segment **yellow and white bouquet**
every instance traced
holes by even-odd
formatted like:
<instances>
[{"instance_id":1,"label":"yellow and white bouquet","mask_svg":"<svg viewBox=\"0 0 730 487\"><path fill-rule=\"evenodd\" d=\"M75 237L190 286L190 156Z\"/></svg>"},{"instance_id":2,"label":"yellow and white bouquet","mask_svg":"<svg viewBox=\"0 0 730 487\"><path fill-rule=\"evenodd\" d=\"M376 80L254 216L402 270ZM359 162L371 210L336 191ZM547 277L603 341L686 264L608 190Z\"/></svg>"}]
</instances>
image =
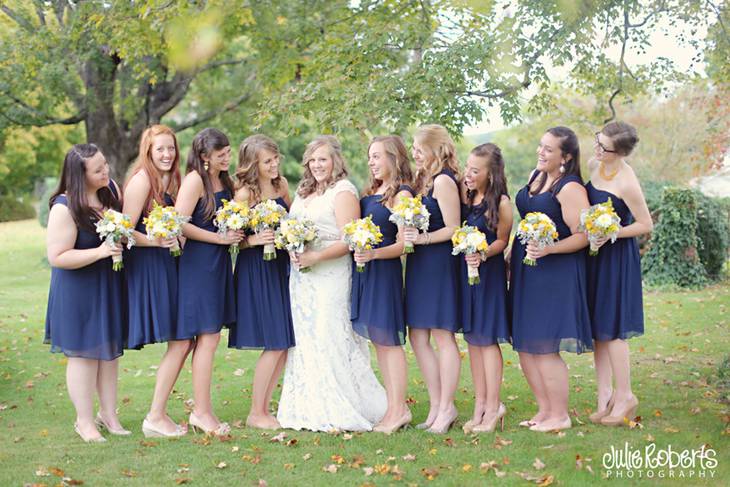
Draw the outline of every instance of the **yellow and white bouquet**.
<instances>
[{"instance_id":1,"label":"yellow and white bouquet","mask_svg":"<svg viewBox=\"0 0 730 487\"><path fill-rule=\"evenodd\" d=\"M520 222L516 232L516 236L524 246L529 242L533 242L541 249L549 245L553 245L559 236L555 224L546 214L539 212L530 212ZM525 256L523 262L528 265L535 266L538 262Z\"/></svg>"},{"instance_id":2,"label":"yellow and white bouquet","mask_svg":"<svg viewBox=\"0 0 730 487\"><path fill-rule=\"evenodd\" d=\"M372 222L372 216L355 220L347 224L343 228L343 241L348 244L349 248L353 251L357 250L362 251L371 249L384 239L379 227ZM358 263L356 268L357 272L363 272L366 265Z\"/></svg>"},{"instance_id":3,"label":"yellow and white bouquet","mask_svg":"<svg viewBox=\"0 0 730 487\"><path fill-rule=\"evenodd\" d=\"M303 253L305 249L306 244L315 240L317 236L316 226L313 221L303 217L298 218L296 217L288 216L281 221L280 225L275 234L275 246L279 249L284 249L290 252ZM307 267L298 269L303 273L308 272L310 269Z\"/></svg>"},{"instance_id":4,"label":"yellow and white bouquet","mask_svg":"<svg viewBox=\"0 0 730 487\"><path fill-rule=\"evenodd\" d=\"M273 200L269 199L257 204L253 209L250 223L250 227L257 233L268 229L275 230L279 227L281 221L287 214L286 209ZM275 244L265 244L263 251L263 259L266 261L276 259L276 255Z\"/></svg>"},{"instance_id":5,"label":"yellow and white bouquet","mask_svg":"<svg viewBox=\"0 0 730 487\"><path fill-rule=\"evenodd\" d=\"M606 202L593 205L589 208L581 211L579 231L586 232L590 246L589 255L594 256L598 254L599 248L596 244L596 241L606 238L610 239L612 243L616 241L620 228L620 218L614 210L610 197Z\"/></svg>"},{"instance_id":6,"label":"yellow and white bouquet","mask_svg":"<svg viewBox=\"0 0 730 487\"><path fill-rule=\"evenodd\" d=\"M421 195L414 197L401 197L399 203L395 205L388 220L398 225L408 228L415 228L421 231L428 231L430 214L421 200ZM404 247L404 253L412 253L414 250L413 242L405 242Z\"/></svg>"},{"instance_id":7,"label":"yellow and white bouquet","mask_svg":"<svg viewBox=\"0 0 730 487\"><path fill-rule=\"evenodd\" d=\"M476 227L463 224L465 225L456 229L451 239L453 244L452 255L465 254L470 254L479 253L483 258L489 247L486 239L486 235ZM469 285L475 285L480 283L480 280L478 267L474 267L467 265L468 277Z\"/></svg>"},{"instance_id":8,"label":"yellow and white bouquet","mask_svg":"<svg viewBox=\"0 0 730 487\"><path fill-rule=\"evenodd\" d=\"M252 214L247 202L240 202L223 199L222 202L223 204L216 212L213 224L218 228L218 234L224 234L230 231L234 231L243 230L248 227ZM239 251L239 244L234 244L229 247L229 253L235 257Z\"/></svg>"},{"instance_id":9,"label":"yellow and white bouquet","mask_svg":"<svg viewBox=\"0 0 730 487\"><path fill-rule=\"evenodd\" d=\"M125 238L127 239L127 249L131 248L135 243L133 235L133 227L129 216L108 208L103 214L102 218L95 223L96 231L102 240L104 240L109 246L114 247L118 244ZM123 268L123 259L122 255L114 255L112 269L117 272Z\"/></svg>"},{"instance_id":10,"label":"yellow and white bouquet","mask_svg":"<svg viewBox=\"0 0 730 487\"><path fill-rule=\"evenodd\" d=\"M148 216L143 219L143 223L145 226L147 239L154 240L158 238L163 239L175 238L176 240L174 246L170 248L170 254L175 257L181 255L181 250L177 241L177 237L182 236L182 225L187 222L191 218L179 214L173 206L162 206L154 202L153 207Z\"/></svg>"}]
</instances>

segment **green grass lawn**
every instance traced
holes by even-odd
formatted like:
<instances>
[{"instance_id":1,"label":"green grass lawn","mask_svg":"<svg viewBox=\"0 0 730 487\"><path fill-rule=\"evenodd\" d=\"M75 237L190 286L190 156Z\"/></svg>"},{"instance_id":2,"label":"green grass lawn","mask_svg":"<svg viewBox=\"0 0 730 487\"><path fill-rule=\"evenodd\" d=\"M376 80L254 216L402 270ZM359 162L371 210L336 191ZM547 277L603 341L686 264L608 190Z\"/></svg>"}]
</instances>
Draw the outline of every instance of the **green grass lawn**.
<instances>
[{"instance_id":1,"label":"green grass lawn","mask_svg":"<svg viewBox=\"0 0 730 487\"><path fill-rule=\"evenodd\" d=\"M508 484L577 485L605 482L621 485L651 484L668 485L722 484L730 475L730 408L722 399L729 391L717 389L718 367L730 347L730 288L726 283L695 292L647 292L645 296L646 335L631 341L634 389L640 400L641 424L633 429L596 427L586 419L594 406L595 384L591 353L580 356L565 354L571 377L571 408L575 427L560 434L540 434L517 427L518 422L531 416L536 407L511 346L504 346L505 374L502 397L508 409L504 433L465 436L459 427L471 414L473 401L467 360L463 362L461 385L457 397L461 420L448 435L436 436L413 429L388 437L375 433L330 435L284 430L284 441L271 441L277 433L264 433L242 427L250 402L250 384L257 353L227 349L223 338L216 358L213 397L217 415L234 426L231 439L222 441L192 434L177 440L145 440L140 428L150 400L156 367L164 348L160 345L126 353L120 360L119 410L122 423L134 432L130 438L109 437L109 443L87 446L73 432L74 411L65 390L65 359L42 343L49 271L45 256L45 231L34 221L0 223L0 486L32 484L56 485L74 480L90 485L258 485L260 479L271 485L321 485L326 483L349 485L477 485ZM718 453L714 477L698 478L699 468L675 478L647 478L649 471L634 471L634 479L608 479L601 458L612 447L642 449L654 441L658 449L686 450L708 445ZM409 392L415 424L423 420L427 412L427 396L411 350L407 349L410 367ZM169 413L177 421L187 419L187 402L191 397L191 373L187 364L170 401Z\"/></svg>"}]
</instances>

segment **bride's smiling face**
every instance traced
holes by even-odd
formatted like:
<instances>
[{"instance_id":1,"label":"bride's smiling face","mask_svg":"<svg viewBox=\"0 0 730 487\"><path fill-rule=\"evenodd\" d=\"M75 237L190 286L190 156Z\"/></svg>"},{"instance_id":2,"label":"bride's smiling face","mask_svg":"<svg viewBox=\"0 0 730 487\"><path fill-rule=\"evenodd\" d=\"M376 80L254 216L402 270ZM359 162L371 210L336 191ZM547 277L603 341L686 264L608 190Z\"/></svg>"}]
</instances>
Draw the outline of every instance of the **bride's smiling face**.
<instances>
[{"instance_id":1,"label":"bride's smiling face","mask_svg":"<svg viewBox=\"0 0 730 487\"><path fill-rule=\"evenodd\" d=\"M313 152L311 157L307 163L312 174L317 183L322 183L330 180L334 165L329 146L325 145L322 145Z\"/></svg>"}]
</instances>

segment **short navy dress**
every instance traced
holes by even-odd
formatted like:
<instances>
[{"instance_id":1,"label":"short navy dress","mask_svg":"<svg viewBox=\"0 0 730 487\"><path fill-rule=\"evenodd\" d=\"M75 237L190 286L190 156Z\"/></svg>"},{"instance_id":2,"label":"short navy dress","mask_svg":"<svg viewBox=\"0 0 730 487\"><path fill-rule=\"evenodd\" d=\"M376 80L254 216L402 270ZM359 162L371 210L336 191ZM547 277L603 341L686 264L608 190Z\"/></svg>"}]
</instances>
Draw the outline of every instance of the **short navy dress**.
<instances>
[{"instance_id":1,"label":"short navy dress","mask_svg":"<svg viewBox=\"0 0 730 487\"><path fill-rule=\"evenodd\" d=\"M225 326L229 326L234 323L236 318L235 299L232 271L232 262L227 245L212 244L188 238L179 260L178 287L178 321L175 339L191 339L199 335L218 333ZM201 198L197 203L191 218L190 223L202 229L213 232L217 231L212 218L205 219L205 201ZM216 210L222 206L222 199L232 200L231 191L226 189L215 193Z\"/></svg>"},{"instance_id":2,"label":"short navy dress","mask_svg":"<svg viewBox=\"0 0 730 487\"><path fill-rule=\"evenodd\" d=\"M608 242L602 246L596 256L588 256L588 301L592 324L593 338L598 341L609 341L617 339L626 339L644 334L644 323L640 256L636 238L618 238L614 243ZM611 198L614 209L620 218L622 226L627 226L634 222L634 218L625 202L610 192L597 189L589 182L586 186L591 205L602 203Z\"/></svg>"},{"instance_id":3,"label":"short navy dress","mask_svg":"<svg viewBox=\"0 0 730 487\"><path fill-rule=\"evenodd\" d=\"M234 284L236 296L236 322L229 332L228 348L247 349L284 350L295 346L295 341L292 320L289 289L289 257L287 251L277 250L275 259L268 261L263 260L263 245L244 249L238 253L234 274ZM288 209L283 198L277 198L275 202Z\"/></svg>"},{"instance_id":4,"label":"short navy dress","mask_svg":"<svg viewBox=\"0 0 730 487\"><path fill-rule=\"evenodd\" d=\"M126 347L130 349L140 349L147 344L166 342L176 337L178 285L177 266L176 260L167 248L134 246L124 255L127 286L127 301L129 316L129 328ZM147 234L143 222L146 212L140 216L135 229L143 234ZM171 207L174 203L170 195L165 194L165 204Z\"/></svg>"},{"instance_id":5,"label":"short navy dress","mask_svg":"<svg viewBox=\"0 0 730 487\"><path fill-rule=\"evenodd\" d=\"M512 318L511 333L514 350L535 354L556 353L562 351L581 353L592 350L592 335L587 300L586 253L584 249L572 253L550 254L538 259L535 267L522 263L526 253L525 248L515 237L511 257L510 305ZM563 219L561 206L557 196L564 185L570 182L582 183L579 177L572 175L564 176L557 182L553 192L547 191L533 196L529 195L529 185L540 172L536 171L528 184L519 191L515 200L522 219L529 212L542 212L549 216L555 224L560 240L571 236L571 231Z\"/></svg>"},{"instance_id":6,"label":"short navy dress","mask_svg":"<svg viewBox=\"0 0 730 487\"><path fill-rule=\"evenodd\" d=\"M46 318L44 343L51 343L51 352L61 352L69 357L111 361L123 355L124 341L126 331L123 271L112 271L112 258L108 257L78 269L68 270L52 267ZM74 249L91 249L97 247L102 243L97 233L78 227ZM65 195L58 195L52 203L68 206L68 201ZM119 198L113 182L110 188L115 197Z\"/></svg>"},{"instance_id":7,"label":"short navy dress","mask_svg":"<svg viewBox=\"0 0 730 487\"><path fill-rule=\"evenodd\" d=\"M428 329L442 329L457 333L461 328L458 292L459 286L459 265L458 258L452 255L452 244L450 240L428 245L416 245L413 253L407 255L405 281L406 322L411 328ZM433 187L421 201L430 213L428 233L446 227L437 201L433 196ZM456 182L455 174L445 168L440 174L445 174Z\"/></svg>"},{"instance_id":8,"label":"short navy dress","mask_svg":"<svg viewBox=\"0 0 730 487\"><path fill-rule=\"evenodd\" d=\"M350 316L353 328L357 333L376 344L386 346L399 346L405 344L406 333L403 290L403 271L400 256L390 259L376 259L366 263L365 272L357 272L354 264L352 275L351 308ZM363 197L360 201L361 216L372 216L373 223L379 226L384 239L375 247L386 247L396 242L398 226L388 220L392 212L381 201L382 195L373 194ZM414 193L410 187L402 186L399 190Z\"/></svg>"},{"instance_id":9,"label":"short navy dress","mask_svg":"<svg viewBox=\"0 0 730 487\"><path fill-rule=\"evenodd\" d=\"M470 345L479 346L488 346L509 341L509 328L507 298L506 270L503 252L490 257L479 265L479 273L480 283L475 285L469 285L467 265L463 255L459 255L460 263L460 297L464 338ZM486 235L487 243L491 245L497 238L496 231L488 228L485 213L487 209L487 202L483 200L482 204L472 206L462 205L462 220L468 225L475 226Z\"/></svg>"}]
</instances>

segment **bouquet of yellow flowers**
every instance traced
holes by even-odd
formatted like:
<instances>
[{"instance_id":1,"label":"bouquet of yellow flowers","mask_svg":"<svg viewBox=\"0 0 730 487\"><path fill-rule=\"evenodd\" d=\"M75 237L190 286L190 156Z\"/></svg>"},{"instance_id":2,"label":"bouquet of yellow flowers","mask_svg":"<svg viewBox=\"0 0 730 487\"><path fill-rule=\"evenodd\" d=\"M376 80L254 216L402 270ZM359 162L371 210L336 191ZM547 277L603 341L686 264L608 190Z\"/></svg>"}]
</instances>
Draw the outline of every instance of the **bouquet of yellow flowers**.
<instances>
[{"instance_id":1,"label":"bouquet of yellow flowers","mask_svg":"<svg viewBox=\"0 0 730 487\"><path fill-rule=\"evenodd\" d=\"M163 239L175 238L176 240L174 246L170 250L171 255L175 257L181 255L181 250L177 241L177 237L182 236L182 225L187 222L190 218L179 214L173 206L162 206L154 201L152 211L142 220L146 230L146 235L149 240L153 240L158 238Z\"/></svg>"},{"instance_id":2,"label":"bouquet of yellow flowers","mask_svg":"<svg viewBox=\"0 0 730 487\"><path fill-rule=\"evenodd\" d=\"M281 221L287 214L287 210L273 200L269 199L257 204L254 208L250 222L250 226L257 233L268 229L275 230L279 227ZM274 244L265 244L263 251L263 259L266 261L276 259L276 252Z\"/></svg>"},{"instance_id":3,"label":"bouquet of yellow flowers","mask_svg":"<svg viewBox=\"0 0 730 487\"><path fill-rule=\"evenodd\" d=\"M313 221L303 217L299 218L288 216L281 221L280 225L275 234L275 246L279 249L284 249L290 252L303 253L305 248L306 244L316 239L317 235L316 227ZM303 273L308 272L310 269L306 267L298 270Z\"/></svg>"},{"instance_id":4,"label":"bouquet of yellow flowers","mask_svg":"<svg viewBox=\"0 0 730 487\"><path fill-rule=\"evenodd\" d=\"M421 195L414 197L401 197L399 203L395 205L388 220L400 226L415 228L421 231L428 231L430 214L421 201ZM414 249L412 242L405 242L404 247L404 253L412 253Z\"/></svg>"},{"instance_id":5,"label":"bouquet of yellow flowers","mask_svg":"<svg viewBox=\"0 0 730 487\"><path fill-rule=\"evenodd\" d=\"M129 216L108 208L103 214L102 218L95 223L96 231L102 240L104 240L109 246L114 247L118 244L125 238L127 239L127 249L131 248L135 243L131 221ZM113 271L120 271L123 267L123 258L121 254L113 257Z\"/></svg>"},{"instance_id":6,"label":"bouquet of yellow flowers","mask_svg":"<svg viewBox=\"0 0 730 487\"><path fill-rule=\"evenodd\" d=\"M223 205L216 212L213 224L218 228L218 234L224 234L231 231L243 230L248 227L251 217L251 211L246 202L239 202L222 199ZM234 244L229 247L229 253L235 257L239 251L239 244Z\"/></svg>"},{"instance_id":7,"label":"bouquet of yellow flowers","mask_svg":"<svg viewBox=\"0 0 730 487\"><path fill-rule=\"evenodd\" d=\"M471 254L478 253L483 257L486 253L489 247L486 239L486 235L475 226L464 225L456 229L451 239L453 244L452 255L465 254ZM479 272L478 268L467 265L468 277L469 285L475 285L480 283Z\"/></svg>"},{"instance_id":8,"label":"bouquet of yellow flowers","mask_svg":"<svg viewBox=\"0 0 730 487\"><path fill-rule=\"evenodd\" d=\"M343 241L348 244L349 248L353 251L357 250L361 251L365 250L369 250L382 241L383 237L379 227L372 222L372 216L355 220L347 224L343 228ZM364 272L365 265L358 263L356 268L357 272Z\"/></svg>"},{"instance_id":9,"label":"bouquet of yellow flowers","mask_svg":"<svg viewBox=\"0 0 730 487\"><path fill-rule=\"evenodd\" d=\"M609 238L612 243L616 241L620 227L620 218L614 210L610 197L606 202L597 204L585 209L581 213L579 230L586 232L590 246L589 255L594 256L598 254L599 248L596 244L597 240Z\"/></svg>"},{"instance_id":10,"label":"bouquet of yellow flowers","mask_svg":"<svg viewBox=\"0 0 730 487\"><path fill-rule=\"evenodd\" d=\"M541 249L549 245L553 245L559 236L554 222L545 214L540 212L530 212L520 222L516 232L516 236L524 246L529 242L533 242ZM538 262L525 256L523 262L528 265L535 266Z\"/></svg>"}]
</instances>

